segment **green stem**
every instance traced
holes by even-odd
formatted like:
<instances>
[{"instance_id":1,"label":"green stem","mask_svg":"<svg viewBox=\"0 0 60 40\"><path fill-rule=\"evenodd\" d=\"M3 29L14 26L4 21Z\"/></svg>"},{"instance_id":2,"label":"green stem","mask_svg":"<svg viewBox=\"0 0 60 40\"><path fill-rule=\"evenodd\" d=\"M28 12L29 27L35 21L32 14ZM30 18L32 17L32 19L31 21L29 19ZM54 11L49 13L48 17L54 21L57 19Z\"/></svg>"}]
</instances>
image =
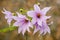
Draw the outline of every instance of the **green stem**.
<instances>
[{"instance_id":1,"label":"green stem","mask_svg":"<svg viewBox=\"0 0 60 40\"><path fill-rule=\"evenodd\" d=\"M25 36L26 34L26 40L28 40L28 32L26 32Z\"/></svg>"}]
</instances>

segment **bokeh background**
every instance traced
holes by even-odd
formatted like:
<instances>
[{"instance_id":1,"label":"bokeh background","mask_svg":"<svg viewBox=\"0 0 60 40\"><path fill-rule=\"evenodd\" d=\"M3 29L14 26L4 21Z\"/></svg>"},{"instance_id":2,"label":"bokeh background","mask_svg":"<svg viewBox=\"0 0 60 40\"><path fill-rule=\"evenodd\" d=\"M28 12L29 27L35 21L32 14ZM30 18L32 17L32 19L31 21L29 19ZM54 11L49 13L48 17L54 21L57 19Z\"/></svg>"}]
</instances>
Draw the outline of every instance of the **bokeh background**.
<instances>
[{"instance_id":1,"label":"bokeh background","mask_svg":"<svg viewBox=\"0 0 60 40\"><path fill-rule=\"evenodd\" d=\"M41 34L39 37L39 33L36 33L34 36L32 33L28 33L28 34L23 36L22 34L18 34L17 31L18 30L15 30L7 32L0 32L0 40L60 40L60 0L0 0L0 26L0 30L5 28L9 26L8 25L5 18L4 19L4 15L1 11L4 9L2 8L5 8L10 11L12 12L16 12L17 11L21 8L28 10L30 10L30 8L32 8L34 4L39 3L40 3L40 5L41 9L47 6L51 6L52 7L51 10L46 14L52 16L50 20L49 18L49 22L53 21L53 24L49 25L49 26L51 30L51 34L47 34L43 36Z\"/></svg>"}]
</instances>

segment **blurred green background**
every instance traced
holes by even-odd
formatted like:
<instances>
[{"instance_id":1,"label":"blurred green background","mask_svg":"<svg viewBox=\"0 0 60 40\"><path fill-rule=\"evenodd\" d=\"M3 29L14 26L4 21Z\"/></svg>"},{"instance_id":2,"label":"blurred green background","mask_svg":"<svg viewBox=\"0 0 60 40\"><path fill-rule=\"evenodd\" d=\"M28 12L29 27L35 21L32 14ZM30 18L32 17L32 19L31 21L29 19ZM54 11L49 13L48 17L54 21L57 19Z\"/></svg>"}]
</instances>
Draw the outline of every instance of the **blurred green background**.
<instances>
[{"instance_id":1,"label":"blurred green background","mask_svg":"<svg viewBox=\"0 0 60 40\"><path fill-rule=\"evenodd\" d=\"M19 11L20 8L27 9L25 10L30 10L30 8L32 8L34 4L39 3L40 3L41 9L47 6L51 6L52 7L50 11L49 11L47 15L53 16L52 17L49 21L49 22L53 21L53 24L49 26L51 30L51 34L49 34L51 35L47 34L43 36L40 35L39 37L39 33L36 33L34 36L32 33L28 33L28 34L23 36L22 34L18 34L17 31L18 30L15 30L7 32L0 32L0 40L60 40L60 0L0 0L0 25L0 29L3 29L8 27L8 25L5 18L4 19L4 15L1 11L4 9L2 8L5 8L10 11L13 12Z\"/></svg>"}]
</instances>

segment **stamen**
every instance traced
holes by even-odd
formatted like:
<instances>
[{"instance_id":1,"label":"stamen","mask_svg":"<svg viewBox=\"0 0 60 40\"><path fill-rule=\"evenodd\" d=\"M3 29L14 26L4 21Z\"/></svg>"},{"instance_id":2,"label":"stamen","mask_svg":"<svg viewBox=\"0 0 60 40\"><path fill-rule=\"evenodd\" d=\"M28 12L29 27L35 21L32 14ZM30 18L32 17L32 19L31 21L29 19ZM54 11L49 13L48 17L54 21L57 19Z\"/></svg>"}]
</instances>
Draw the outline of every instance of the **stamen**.
<instances>
[{"instance_id":1,"label":"stamen","mask_svg":"<svg viewBox=\"0 0 60 40\"><path fill-rule=\"evenodd\" d=\"M37 18L41 18L39 17L41 16L39 12L37 15Z\"/></svg>"},{"instance_id":2,"label":"stamen","mask_svg":"<svg viewBox=\"0 0 60 40\"><path fill-rule=\"evenodd\" d=\"M27 21L29 20L25 19L25 23L29 22Z\"/></svg>"}]
</instances>

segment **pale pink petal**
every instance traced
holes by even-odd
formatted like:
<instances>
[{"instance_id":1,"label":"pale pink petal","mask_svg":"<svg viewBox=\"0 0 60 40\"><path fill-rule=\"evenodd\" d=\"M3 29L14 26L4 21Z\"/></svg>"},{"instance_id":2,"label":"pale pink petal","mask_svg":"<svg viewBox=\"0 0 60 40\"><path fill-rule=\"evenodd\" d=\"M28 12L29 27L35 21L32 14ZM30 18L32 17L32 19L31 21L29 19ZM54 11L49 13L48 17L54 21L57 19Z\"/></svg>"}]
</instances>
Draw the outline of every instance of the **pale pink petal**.
<instances>
[{"instance_id":1,"label":"pale pink petal","mask_svg":"<svg viewBox=\"0 0 60 40\"><path fill-rule=\"evenodd\" d=\"M13 19L7 19L7 23L10 25L12 20Z\"/></svg>"},{"instance_id":2,"label":"pale pink petal","mask_svg":"<svg viewBox=\"0 0 60 40\"><path fill-rule=\"evenodd\" d=\"M36 3L34 6L35 13L36 11L37 13L40 12L40 8Z\"/></svg>"},{"instance_id":3,"label":"pale pink petal","mask_svg":"<svg viewBox=\"0 0 60 40\"><path fill-rule=\"evenodd\" d=\"M51 16L46 16L46 20L47 19L51 18Z\"/></svg>"},{"instance_id":4,"label":"pale pink petal","mask_svg":"<svg viewBox=\"0 0 60 40\"><path fill-rule=\"evenodd\" d=\"M25 15L23 15L18 12L16 12L18 16L18 17L22 18L26 18Z\"/></svg>"},{"instance_id":5,"label":"pale pink petal","mask_svg":"<svg viewBox=\"0 0 60 40\"><path fill-rule=\"evenodd\" d=\"M21 20L23 19L17 16L14 16L12 17L13 19L19 21L17 20Z\"/></svg>"},{"instance_id":6,"label":"pale pink petal","mask_svg":"<svg viewBox=\"0 0 60 40\"><path fill-rule=\"evenodd\" d=\"M8 15L7 16L6 14L5 19L8 19Z\"/></svg>"},{"instance_id":7,"label":"pale pink petal","mask_svg":"<svg viewBox=\"0 0 60 40\"><path fill-rule=\"evenodd\" d=\"M34 11L28 11L27 14L29 17L35 17L35 15L36 15Z\"/></svg>"},{"instance_id":8,"label":"pale pink petal","mask_svg":"<svg viewBox=\"0 0 60 40\"><path fill-rule=\"evenodd\" d=\"M33 28L33 26L31 22L29 22L28 25L29 27Z\"/></svg>"},{"instance_id":9,"label":"pale pink petal","mask_svg":"<svg viewBox=\"0 0 60 40\"><path fill-rule=\"evenodd\" d=\"M27 26L27 31L30 32L29 26L28 28Z\"/></svg>"},{"instance_id":10,"label":"pale pink petal","mask_svg":"<svg viewBox=\"0 0 60 40\"><path fill-rule=\"evenodd\" d=\"M38 21L36 19L32 19L32 24L34 24Z\"/></svg>"},{"instance_id":11,"label":"pale pink petal","mask_svg":"<svg viewBox=\"0 0 60 40\"><path fill-rule=\"evenodd\" d=\"M46 15L46 13L52 8L50 7L46 7L41 10L44 15Z\"/></svg>"},{"instance_id":12,"label":"pale pink petal","mask_svg":"<svg viewBox=\"0 0 60 40\"><path fill-rule=\"evenodd\" d=\"M13 19L17 21L15 22L19 23L16 25L22 25L22 24L24 20L25 19L15 16L13 16ZM21 24L21 22L22 22L22 23Z\"/></svg>"},{"instance_id":13,"label":"pale pink petal","mask_svg":"<svg viewBox=\"0 0 60 40\"><path fill-rule=\"evenodd\" d=\"M15 20L19 20L19 17L15 16L11 17Z\"/></svg>"},{"instance_id":14,"label":"pale pink petal","mask_svg":"<svg viewBox=\"0 0 60 40\"><path fill-rule=\"evenodd\" d=\"M22 26L24 22L23 21L23 20L18 21L20 20L16 21L13 25L14 26Z\"/></svg>"},{"instance_id":15,"label":"pale pink petal","mask_svg":"<svg viewBox=\"0 0 60 40\"><path fill-rule=\"evenodd\" d=\"M44 34L42 33L44 32L41 28L40 33L40 34Z\"/></svg>"},{"instance_id":16,"label":"pale pink petal","mask_svg":"<svg viewBox=\"0 0 60 40\"><path fill-rule=\"evenodd\" d=\"M18 29L18 33L19 33L23 30L22 29L20 26Z\"/></svg>"},{"instance_id":17,"label":"pale pink petal","mask_svg":"<svg viewBox=\"0 0 60 40\"><path fill-rule=\"evenodd\" d=\"M2 11L2 13L8 15L12 15L12 13L11 12L6 10L7 9L2 9L5 11Z\"/></svg>"},{"instance_id":18,"label":"pale pink petal","mask_svg":"<svg viewBox=\"0 0 60 40\"><path fill-rule=\"evenodd\" d=\"M47 27L47 31L50 35L50 29L51 28Z\"/></svg>"},{"instance_id":19,"label":"pale pink petal","mask_svg":"<svg viewBox=\"0 0 60 40\"><path fill-rule=\"evenodd\" d=\"M25 26L22 30L22 31L23 36L26 31L26 28Z\"/></svg>"},{"instance_id":20,"label":"pale pink petal","mask_svg":"<svg viewBox=\"0 0 60 40\"><path fill-rule=\"evenodd\" d=\"M42 20L41 19L37 19L37 21L38 25L42 26Z\"/></svg>"},{"instance_id":21,"label":"pale pink petal","mask_svg":"<svg viewBox=\"0 0 60 40\"><path fill-rule=\"evenodd\" d=\"M54 24L53 23L53 21L51 21L48 25Z\"/></svg>"},{"instance_id":22,"label":"pale pink petal","mask_svg":"<svg viewBox=\"0 0 60 40\"><path fill-rule=\"evenodd\" d=\"M44 36L47 32L48 31L44 30L43 34Z\"/></svg>"},{"instance_id":23,"label":"pale pink petal","mask_svg":"<svg viewBox=\"0 0 60 40\"><path fill-rule=\"evenodd\" d=\"M15 26L19 26L22 25L18 23L20 22L16 22L12 25Z\"/></svg>"},{"instance_id":24,"label":"pale pink petal","mask_svg":"<svg viewBox=\"0 0 60 40\"><path fill-rule=\"evenodd\" d=\"M40 29L36 29L36 27L33 33L34 34Z\"/></svg>"},{"instance_id":25,"label":"pale pink petal","mask_svg":"<svg viewBox=\"0 0 60 40\"><path fill-rule=\"evenodd\" d=\"M50 35L50 29L46 23L44 23L44 27L45 27L44 31L44 35L48 32Z\"/></svg>"}]
</instances>

